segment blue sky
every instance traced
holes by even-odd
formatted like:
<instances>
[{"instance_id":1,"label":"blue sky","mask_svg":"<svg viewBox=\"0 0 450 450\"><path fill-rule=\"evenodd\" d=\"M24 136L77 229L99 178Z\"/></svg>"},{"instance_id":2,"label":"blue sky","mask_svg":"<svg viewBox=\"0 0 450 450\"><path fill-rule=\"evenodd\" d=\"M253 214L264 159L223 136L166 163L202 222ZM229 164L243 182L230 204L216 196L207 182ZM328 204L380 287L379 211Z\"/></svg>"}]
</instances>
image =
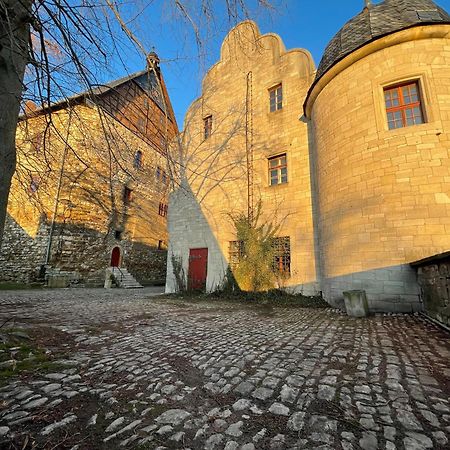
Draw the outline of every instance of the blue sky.
<instances>
[{"instance_id":1,"label":"blue sky","mask_svg":"<svg viewBox=\"0 0 450 450\"><path fill-rule=\"evenodd\" d=\"M189 105L200 93L201 81L205 72L219 57L220 46L230 26L219 6L222 0L213 0L217 11L216 20L207 37L200 58L191 28L187 26L178 18L174 18L173 11L164 7L164 3L151 2L152 6L148 7L133 24L136 33L148 49L154 46L162 61L162 69L180 129L182 126L184 115ZM255 20L263 33L274 32L280 35L287 48L302 47L310 51L317 65L328 42L346 21L361 11L364 6L364 0L278 0L283 6L270 14L264 13L256 15ZM141 56L130 52L125 59L124 64L115 62L111 75L120 76L125 73L125 66L128 71L142 70L144 63ZM438 4L450 12L450 0L437 0ZM189 0L188 4L195 7L199 0Z\"/></svg>"}]
</instances>

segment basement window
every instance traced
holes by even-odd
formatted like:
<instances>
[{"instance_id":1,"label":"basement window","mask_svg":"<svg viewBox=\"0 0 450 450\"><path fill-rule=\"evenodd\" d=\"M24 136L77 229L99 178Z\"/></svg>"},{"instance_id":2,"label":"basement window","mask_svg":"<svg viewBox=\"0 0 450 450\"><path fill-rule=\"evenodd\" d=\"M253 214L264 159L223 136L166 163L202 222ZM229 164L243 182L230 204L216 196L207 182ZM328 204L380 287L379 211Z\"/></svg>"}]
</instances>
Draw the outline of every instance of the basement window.
<instances>
[{"instance_id":1,"label":"basement window","mask_svg":"<svg viewBox=\"0 0 450 450\"><path fill-rule=\"evenodd\" d=\"M394 86L391 86L384 88L384 92L386 111L389 130L420 124L424 123L424 118L418 82L414 81Z\"/></svg>"},{"instance_id":2,"label":"basement window","mask_svg":"<svg viewBox=\"0 0 450 450\"><path fill-rule=\"evenodd\" d=\"M269 183L270 187L271 186L287 183L288 179L287 174L287 158L285 153L269 158L268 161Z\"/></svg>"},{"instance_id":3,"label":"basement window","mask_svg":"<svg viewBox=\"0 0 450 450\"><path fill-rule=\"evenodd\" d=\"M204 125L204 138L205 140L209 138L211 136L212 132L212 115L209 115L203 119Z\"/></svg>"},{"instance_id":4,"label":"basement window","mask_svg":"<svg viewBox=\"0 0 450 450\"><path fill-rule=\"evenodd\" d=\"M272 266L273 272L284 275L290 275L290 265L291 261L290 244L290 239L289 235L284 237L277 237L272 239L273 259Z\"/></svg>"},{"instance_id":5,"label":"basement window","mask_svg":"<svg viewBox=\"0 0 450 450\"><path fill-rule=\"evenodd\" d=\"M281 110L283 106L283 101L282 84L278 84L269 90L270 112L274 112L278 110Z\"/></svg>"}]
</instances>

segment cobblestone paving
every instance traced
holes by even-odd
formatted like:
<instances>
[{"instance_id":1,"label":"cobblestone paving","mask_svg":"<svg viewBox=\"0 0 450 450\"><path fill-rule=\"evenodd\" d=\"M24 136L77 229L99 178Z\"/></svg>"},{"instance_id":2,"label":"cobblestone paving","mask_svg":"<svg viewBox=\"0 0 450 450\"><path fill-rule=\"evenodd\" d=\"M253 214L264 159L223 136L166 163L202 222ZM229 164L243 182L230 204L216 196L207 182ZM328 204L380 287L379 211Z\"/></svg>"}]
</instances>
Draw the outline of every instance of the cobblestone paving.
<instances>
[{"instance_id":1,"label":"cobblestone paving","mask_svg":"<svg viewBox=\"0 0 450 450\"><path fill-rule=\"evenodd\" d=\"M332 310L296 309L259 310L220 302L199 304L151 297L152 291L55 290L30 292L0 292L0 323L14 315L17 326L55 328L62 337L59 351L70 350L60 371L18 379L1 388L0 442L4 448L18 448L22 442L34 443L34 448L111 449L130 448L153 449L301 449L448 449L450 432L450 405L449 398L450 354L449 335L416 317L400 316L378 316L361 320L349 318Z\"/></svg>"}]
</instances>

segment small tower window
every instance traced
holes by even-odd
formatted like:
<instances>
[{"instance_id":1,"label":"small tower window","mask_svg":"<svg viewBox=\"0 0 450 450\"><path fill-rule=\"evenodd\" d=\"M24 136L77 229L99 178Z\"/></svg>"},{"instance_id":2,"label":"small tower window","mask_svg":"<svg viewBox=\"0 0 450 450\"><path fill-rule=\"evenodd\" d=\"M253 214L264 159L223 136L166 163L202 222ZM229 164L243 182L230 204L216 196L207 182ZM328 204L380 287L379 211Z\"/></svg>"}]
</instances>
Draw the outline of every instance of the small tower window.
<instances>
[{"instance_id":1,"label":"small tower window","mask_svg":"<svg viewBox=\"0 0 450 450\"><path fill-rule=\"evenodd\" d=\"M140 169L142 166L142 153L139 149L135 154L134 157L134 161L133 166L138 169Z\"/></svg>"},{"instance_id":2,"label":"small tower window","mask_svg":"<svg viewBox=\"0 0 450 450\"><path fill-rule=\"evenodd\" d=\"M204 125L204 139L208 139L211 136L212 132L212 115L209 115L203 119Z\"/></svg>"},{"instance_id":3,"label":"small tower window","mask_svg":"<svg viewBox=\"0 0 450 450\"><path fill-rule=\"evenodd\" d=\"M281 110L283 106L283 101L282 84L277 84L279 85L273 87L273 88L269 89L270 112L274 112L278 110Z\"/></svg>"},{"instance_id":4,"label":"small tower window","mask_svg":"<svg viewBox=\"0 0 450 450\"><path fill-rule=\"evenodd\" d=\"M387 117L388 127L390 130L424 123L424 118L418 82L416 81L395 86L391 86L384 89L384 94Z\"/></svg>"},{"instance_id":5,"label":"small tower window","mask_svg":"<svg viewBox=\"0 0 450 450\"><path fill-rule=\"evenodd\" d=\"M129 205L131 203L132 197L132 191L130 188L126 187L124 187L123 194L123 202L125 205Z\"/></svg>"}]
</instances>

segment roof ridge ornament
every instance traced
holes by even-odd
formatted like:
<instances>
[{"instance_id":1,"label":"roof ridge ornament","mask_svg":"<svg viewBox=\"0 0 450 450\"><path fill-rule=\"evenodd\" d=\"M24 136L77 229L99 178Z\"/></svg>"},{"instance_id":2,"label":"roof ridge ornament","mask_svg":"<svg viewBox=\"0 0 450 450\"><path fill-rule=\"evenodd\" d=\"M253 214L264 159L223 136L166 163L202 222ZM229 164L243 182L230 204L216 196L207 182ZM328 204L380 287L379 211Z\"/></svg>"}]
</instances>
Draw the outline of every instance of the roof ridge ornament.
<instances>
[{"instance_id":1,"label":"roof ridge ornament","mask_svg":"<svg viewBox=\"0 0 450 450\"><path fill-rule=\"evenodd\" d=\"M370 0L365 0L365 7L368 8L371 6L372 6L372 1Z\"/></svg>"}]
</instances>

